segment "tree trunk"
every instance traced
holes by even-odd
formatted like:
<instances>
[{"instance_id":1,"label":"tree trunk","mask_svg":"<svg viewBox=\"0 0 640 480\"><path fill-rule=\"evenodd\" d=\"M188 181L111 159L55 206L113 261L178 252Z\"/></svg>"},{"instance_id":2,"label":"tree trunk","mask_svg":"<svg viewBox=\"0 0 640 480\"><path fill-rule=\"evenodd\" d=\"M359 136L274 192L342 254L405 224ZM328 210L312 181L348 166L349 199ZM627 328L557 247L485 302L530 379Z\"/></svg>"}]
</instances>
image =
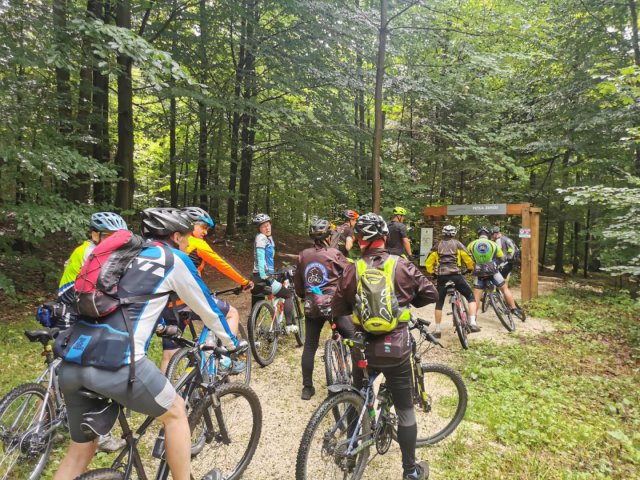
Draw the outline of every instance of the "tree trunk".
<instances>
[{"instance_id":1,"label":"tree trunk","mask_svg":"<svg viewBox=\"0 0 640 480\"><path fill-rule=\"evenodd\" d=\"M554 272L559 273L564 273L564 253L565 231L565 215L563 211L560 211L558 219L558 224L557 241L554 264ZM562 166L562 188L566 188L568 181L568 170L569 160L571 156L571 151L568 151L564 154Z\"/></svg>"},{"instance_id":2,"label":"tree trunk","mask_svg":"<svg viewBox=\"0 0 640 480\"><path fill-rule=\"evenodd\" d=\"M171 95L170 102L169 133L170 141L169 158L170 180L170 205L174 208L178 206L178 196L177 173L176 142L176 121L177 111L176 98Z\"/></svg>"},{"instance_id":3,"label":"tree trunk","mask_svg":"<svg viewBox=\"0 0 640 480\"><path fill-rule=\"evenodd\" d=\"M207 194L208 184L208 124L207 126L208 112L206 107L202 102L198 102L199 110L199 132L198 155L198 166L197 175L199 179L199 203L200 207L206 210L208 209L208 192Z\"/></svg>"},{"instance_id":4,"label":"tree trunk","mask_svg":"<svg viewBox=\"0 0 640 480\"><path fill-rule=\"evenodd\" d=\"M588 269L590 249L590 245L591 235L590 231L591 225L591 207L589 206L587 210L586 217L586 228L584 244L583 272L583 277L588 279Z\"/></svg>"},{"instance_id":5,"label":"tree trunk","mask_svg":"<svg viewBox=\"0 0 640 480\"><path fill-rule=\"evenodd\" d=\"M631 19L632 41L632 45L634 56L634 63L636 67L640 67L640 48L638 28L638 18L636 4L635 0L626 0L629 7ZM635 146L635 174L640 177L640 147Z\"/></svg>"},{"instance_id":6,"label":"tree trunk","mask_svg":"<svg viewBox=\"0 0 640 480\"><path fill-rule=\"evenodd\" d=\"M134 127L133 120L132 59L126 55L122 54L118 56L117 62L121 70L118 76L117 84L118 112L118 142L116 156L116 163L120 177L117 186L115 205L120 210L129 210L133 209L134 175L133 161L134 155ZM131 0L118 0L116 6L116 23L119 28L131 29Z\"/></svg>"},{"instance_id":7,"label":"tree trunk","mask_svg":"<svg viewBox=\"0 0 640 480\"><path fill-rule=\"evenodd\" d=\"M372 152L372 210L375 214L380 212L380 199L381 195L380 174L380 166L381 146L384 126L383 123L382 104L384 73L385 68L384 64L385 60L387 31L387 0L380 0L380 25L378 34L379 40L376 71L376 78L374 104L375 119Z\"/></svg>"},{"instance_id":8,"label":"tree trunk","mask_svg":"<svg viewBox=\"0 0 640 480\"><path fill-rule=\"evenodd\" d=\"M580 236L581 226L580 222L576 221L574 224L573 236L572 255L572 274L577 274L579 270L579 240Z\"/></svg>"},{"instance_id":9,"label":"tree trunk","mask_svg":"<svg viewBox=\"0 0 640 480\"><path fill-rule=\"evenodd\" d=\"M220 221L220 199L219 195L220 189L220 172L222 159L224 154L223 151L223 142L224 126L225 122L224 118L224 114L221 110L219 119L217 139L215 143L215 153L214 166L212 178L212 182L216 193L212 198L211 211L211 215L218 224Z\"/></svg>"},{"instance_id":10,"label":"tree trunk","mask_svg":"<svg viewBox=\"0 0 640 480\"><path fill-rule=\"evenodd\" d=\"M70 81L70 73L68 69L64 68L56 67L55 71L56 81L56 87L58 106L58 128L61 133L66 134L70 133L71 129L72 115L72 105L69 81ZM55 40L57 49L63 54L66 49L65 43L68 41L68 35L66 30L67 0L54 0L53 5L53 21L55 32Z\"/></svg>"}]
</instances>

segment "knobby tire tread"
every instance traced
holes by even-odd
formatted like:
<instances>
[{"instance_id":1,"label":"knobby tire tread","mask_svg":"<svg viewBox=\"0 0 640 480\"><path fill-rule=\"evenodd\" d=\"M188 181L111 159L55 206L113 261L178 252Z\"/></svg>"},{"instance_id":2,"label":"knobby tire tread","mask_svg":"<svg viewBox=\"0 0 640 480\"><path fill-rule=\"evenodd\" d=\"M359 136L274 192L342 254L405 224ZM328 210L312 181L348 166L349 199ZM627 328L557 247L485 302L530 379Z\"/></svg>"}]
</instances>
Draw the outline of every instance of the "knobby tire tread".
<instances>
[{"instance_id":1,"label":"knobby tire tread","mask_svg":"<svg viewBox=\"0 0 640 480\"><path fill-rule=\"evenodd\" d=\"M257 342L263 340L257 338L256 325L256 320L261 309L266 308L269 312L272 319L275 312L273 305L267 300L261 300L256 303L252 309L247 327L248 329L248 339L253 357L260 366L265 367L272 363L276 355L280 332L278 331L274 331L273 345L272 345L270 354L263 357L258 348Z\"/></svg>"},{"instance_id":2,"label":"knobby tire tread","mask_svg":"<svg viewBox=\"0 0 640 480\"><path fill-rule=\"evenodd\" d=\"M513 319L512 315L501 296L497 294L492 294L489 299L492 307L499 319L502 324L508 332L514 332L516 328Z\"/></svg>"},{"instance_id":3,"label":"knobby tire tread","mask_svg":"<svg viewBox=\"0 0 640 480\"><path fill-rule=\"evenodd\" d=\"M87 472L83 474L76 478L76 480L124 480L124 474L116 470L109 468L102 468Z\"/></svg>"},{"instance_id":4,"label":"knobby tire tread","mask_svg":"<svg viewBox=\"0 0 640 480\"><path fill-rule=\"evenodd\" d=\"M463 349L467 349L469 348L467 332L464 325L462 323L461 317L461 313L458 306L454 303L452 306L452 311L454 319L455 329L460 342Z\"/></svg>"}]
</instances>

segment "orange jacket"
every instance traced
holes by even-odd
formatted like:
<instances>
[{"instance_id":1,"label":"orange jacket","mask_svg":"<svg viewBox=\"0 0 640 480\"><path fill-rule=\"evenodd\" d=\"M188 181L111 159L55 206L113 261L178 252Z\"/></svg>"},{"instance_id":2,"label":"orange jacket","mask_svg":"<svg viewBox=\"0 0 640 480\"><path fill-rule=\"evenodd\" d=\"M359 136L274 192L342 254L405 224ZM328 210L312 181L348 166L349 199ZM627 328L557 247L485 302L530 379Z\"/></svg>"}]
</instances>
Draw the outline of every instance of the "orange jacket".
<instances>
[{"instance_id":1,"label":"orange jacket","mask_svg":"<svg viewBox=\"0 0 640 480\"><path fill-rule=\"evenodd\" d=\"M242 286L246 285L249 281L219 255L213 251L207 242L192 236L189 239L189 244L186 252L189 256L197 268L200 275L202 276L202 272L206 263L214 267L223 274Z\"/></svg>"}]
</instances>

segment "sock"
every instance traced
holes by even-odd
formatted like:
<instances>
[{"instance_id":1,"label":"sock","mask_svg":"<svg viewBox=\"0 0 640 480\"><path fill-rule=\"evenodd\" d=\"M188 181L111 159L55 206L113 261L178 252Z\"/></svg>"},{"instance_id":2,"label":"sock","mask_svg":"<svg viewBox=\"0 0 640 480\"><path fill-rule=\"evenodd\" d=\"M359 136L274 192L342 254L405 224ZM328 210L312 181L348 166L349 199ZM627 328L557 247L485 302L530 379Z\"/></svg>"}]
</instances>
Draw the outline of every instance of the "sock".
<instances>
[{"instance_id":1,"label":"sock","mask_svg":"<svg viewBox=\"0 0 640 480\"><path fill-rule=\"evenodd\" d=\"M469 321L471 325L475 325L476 323L476 316L474 315L470 315L469 317Z\"/></svg>"},{"instance_id":2,"label":"sock","mask_svg":"<svg viewBox=\"0 0 640 480\"><path fill-rule=\"evenodd\" d=\"M436 322L435 328L435 332L440 332L441 330L441 324L437 323Z\"/></svg>"}]
</instances>

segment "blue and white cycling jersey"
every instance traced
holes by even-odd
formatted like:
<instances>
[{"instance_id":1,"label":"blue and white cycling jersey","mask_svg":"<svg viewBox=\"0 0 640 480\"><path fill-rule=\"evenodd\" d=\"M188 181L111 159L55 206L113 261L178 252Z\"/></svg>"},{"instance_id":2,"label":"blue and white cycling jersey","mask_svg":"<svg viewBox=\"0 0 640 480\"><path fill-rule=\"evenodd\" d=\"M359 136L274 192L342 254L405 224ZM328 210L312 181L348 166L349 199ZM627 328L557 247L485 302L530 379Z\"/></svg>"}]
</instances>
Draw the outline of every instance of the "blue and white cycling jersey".
<instances>
[{"instance_id":1,"label":"blue and white cycling jersey","mask_svg":"<svg viewBox=\"0 0 640 480\"><path fill-rule=\"evenodd\" d=\"M268 237L262 233L258 233L256 236L254 246L254 266L253 273L258 274L261 278L265 278L269 275L273 275L275 272L275 265L274 261L275 257L275 245L271 236Z\"/></svg>"}]
</instances>

